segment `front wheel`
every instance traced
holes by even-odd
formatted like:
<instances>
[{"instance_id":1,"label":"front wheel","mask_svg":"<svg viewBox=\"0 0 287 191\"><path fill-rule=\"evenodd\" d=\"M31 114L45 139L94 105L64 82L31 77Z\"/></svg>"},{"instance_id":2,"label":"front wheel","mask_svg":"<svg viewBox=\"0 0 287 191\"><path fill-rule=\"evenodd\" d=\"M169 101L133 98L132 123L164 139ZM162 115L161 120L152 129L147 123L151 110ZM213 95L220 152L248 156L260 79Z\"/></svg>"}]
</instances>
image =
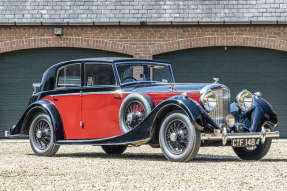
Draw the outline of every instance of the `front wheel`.
<instances>
[{"instance_id":1,"label":"front wheel","mask_svg":"<svg viewBox=\"0 0 287 191\"><path fill-rule=\"evenodd\" d=\"M181 162L185 162L189 161L195 157L198 152L200 145L200 132L196 128L191 122L188 116L180 111L176 111L168 114L163 121L160 128L159 136L159 140L160 146L166 158L171 161Z\"/></svg>"},{"instance_id":2,"label":"front wheel","mask_svg":"<svg viewBox=\"0 0 287 191\"><path fill-rule=\"evenodd\" d=\"M104 145L106 146L102 146L102 148L106 154L119 154L117 155L121 154L126 150L127 146L128 145Z\"/></svg>"},{"instance_id":3,"label":"front wheel","mask_svg":"<svg viewBox=\"0 0 287 191\"><path fill-rule=\"evenodd\" d=\"M41 113L34 117L34 118L30 126L29 133L29 138L31 147L35 154L45 156L52 156L58 151L59 147L59 145L55 145L54 143L55 139L54 133L54 129L49 115L45 113Z\"/></svg>"},{"instance_id":4,"label":"front wheel","mask_svg":"<svg viewBox=\"0 0 287 191\"><path fill-rule=\"evenodd\" d=\"M245 160L259 160L263 158L268 152L271 146L272 140L273 139L266 139L264 143L256 146L253 148L237 147L233 147L233 149L236 154L240 159Z\"/></svg>"}]
</instances>

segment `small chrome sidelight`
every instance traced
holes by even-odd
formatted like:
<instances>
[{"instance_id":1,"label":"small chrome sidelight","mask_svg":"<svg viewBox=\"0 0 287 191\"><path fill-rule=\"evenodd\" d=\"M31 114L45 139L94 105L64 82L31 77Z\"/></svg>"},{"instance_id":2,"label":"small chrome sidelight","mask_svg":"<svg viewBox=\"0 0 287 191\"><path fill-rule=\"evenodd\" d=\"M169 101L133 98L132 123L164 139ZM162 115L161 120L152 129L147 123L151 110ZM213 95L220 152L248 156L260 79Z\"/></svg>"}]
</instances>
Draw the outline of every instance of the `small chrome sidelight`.
<instances>
[{"instance_id":1,"label":"small chrome sidelight","mask_svg":"<svg viewBox=\"0 0 287 191\"><path fill-rule=\"evenodd\" d=\"M262 98L263 96L261 92L255 92L254 95L258 98Z\"/></svg>"},{"instance_id":2,"label":"small chrome sidelight","mask_svg":"<svg viewBox=\"0 0 287 191\"><path fill-rule=\"evenodd\" d=\"M226 122L227 126L231 128L234 127L235 123L235 118L232 114L228 114L226 117Z\"/></svg>"},{"instance_id":3,"label":"small chrome sidelight","mask_svg":"<svg viewBox=\"0 0 287 191\"><path fill-rule=\"evenodd\" d=\"M184 99L187 99L188 97L188 93L186 92L184 92L181 94Z\"/></svg>"},{"instance_id":4,"label":"small chrome sidelight","mask_svg":"<svg viewBox=\"0 0 287 191\"><path fill-rule=\"evenodd\" d=\"M213 79L215 84L217 84L218 83L220 79L218 77L214 77Z\"/></svg>"}]
</instances>

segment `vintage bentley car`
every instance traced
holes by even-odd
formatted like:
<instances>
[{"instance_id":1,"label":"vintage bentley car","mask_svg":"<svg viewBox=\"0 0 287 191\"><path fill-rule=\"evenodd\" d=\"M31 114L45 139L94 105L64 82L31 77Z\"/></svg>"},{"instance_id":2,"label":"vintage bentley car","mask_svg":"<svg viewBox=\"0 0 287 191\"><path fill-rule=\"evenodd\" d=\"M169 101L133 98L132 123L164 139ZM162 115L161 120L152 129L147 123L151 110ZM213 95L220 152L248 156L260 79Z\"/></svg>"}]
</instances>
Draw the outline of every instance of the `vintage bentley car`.
<instances>
[{"instance_id":1,"label":"vintage bentley car","mask_svg":"<svg viewBox=\"0 0 287 191\"><path fill-rule=\"evenodd\" d=\"M34 84L34 91L26 110L16 125L6 132L7 136L29 135L30 143L33 150L37 155L51 156L56 153L60 145L73 144L100 145L107 154L122 154L129 145L139 146L147 143L153 147L160 147L165 157L171 161L188 161L195 157L200 146L232 146L235 152L241 159L250 160L259 160L268 152L273 138L279 138L279 132L274 130L278 122L277 116L272 107L262 96L259 92L253 94L245 89L237 95L235 102L230 103L230 91L225 85L218 83L218 79L211 83L205 83L175 84L171 65L165 62L149 60L141 60L129 58L97 58L93 59L82 59L62 62L47 69L40 84Z\"/></svg>"}]
</instances>

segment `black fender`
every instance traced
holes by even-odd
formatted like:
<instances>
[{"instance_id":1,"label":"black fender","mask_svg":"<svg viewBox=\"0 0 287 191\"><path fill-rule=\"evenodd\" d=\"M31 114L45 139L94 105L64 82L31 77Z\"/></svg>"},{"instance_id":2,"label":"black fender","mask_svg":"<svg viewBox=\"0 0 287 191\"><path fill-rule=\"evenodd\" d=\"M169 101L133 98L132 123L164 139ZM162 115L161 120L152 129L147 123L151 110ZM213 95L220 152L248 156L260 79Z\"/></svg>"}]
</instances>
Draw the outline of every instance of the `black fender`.
<instances>
[{"instance_id":1,"label":"black fender","mask_svg":"<svg viewBox=\"0 0 287 191\"><path fill-rule=\"evenodd\" d=\"M203 112L201 108L196 102L191 99L184 98L183 96L174 96L162 102L153 110L151 114L153 118L153 122L152 127L156 126L161 124L156 124L160 122L161 122L164 116L170 112L174 111L175 110L180 110L184 112L189 118L191 121L192 122L196 121L198 117L202 115Z\"/></svg>"},{"instance_id":2,"label":"black fender","mask_svg":"<svg viewBox=\"0 0 287 191\"><path fill-rule=\"evenodd\" d=\"M49 115L54 128L54 132L56 140L64 139L64 132L62 120L60 114L55 105L51 102L47 100L40 100L35 102L34 102L27 107L27 108L16 125L10 129L10 134L13 135L21 134L28 135L29 133L29 127L32 121L34 116L41 112L43 112Z\"/></svg>"},{"instance_id":3,"label":"black fender","mask_svg":"<svg viewBox=\"0 0 287 191\"><path fill-rule=\"evenodd\" d=\"M212 125L214 129L221 129L218 126L202 108L197 102L193 100L180 95L181 96L174 96L162 102L155 108L151 114L153 119L153 122L151 126L152 129L150 131L151 135L154 139L158 139L158 135L162 120L163 120L166 114L175 110L180 110L184 112L189 118L192 123L194 123L196 128L200 131L201 131L205 128L201 126L200 126L198 122L202 122L203 119L208 123Z\"/></svg>"},{"instance_id":4,"label":"black fender","mask_svg":"<svg viewBox=\"0 0 287 191\"><path fill-rule=\"evenodd\" d=\"M250 120L249 130L250 132L254 132L258 131L258 127L260 127L266 122L270 122L275 126L276 126L278 122L278 118L276 113L268 102L268 101L263 98L254 96L254 103L252 109L246 112L241 112L240 109L235 102L231 104L231 113L237 118L243 118L243 120L249 116ZM250 117L251 115L252 113L252 117Z\"/></svg>"}]
</instances>

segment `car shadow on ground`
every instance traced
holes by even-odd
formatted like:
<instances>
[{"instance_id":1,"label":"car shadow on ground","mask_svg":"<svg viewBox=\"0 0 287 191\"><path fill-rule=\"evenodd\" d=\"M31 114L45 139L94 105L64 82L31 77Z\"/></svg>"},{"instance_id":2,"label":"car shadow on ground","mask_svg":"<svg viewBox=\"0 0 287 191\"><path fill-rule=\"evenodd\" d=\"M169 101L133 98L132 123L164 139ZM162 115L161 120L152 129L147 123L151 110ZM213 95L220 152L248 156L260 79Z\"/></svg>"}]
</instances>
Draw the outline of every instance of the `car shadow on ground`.
<instances>
[{"instance_id":1,"label":"car shadow on ground","mask_svg":"<svg viewBox=\"0 0 287 191\"><path fill-rule=\"evenodd\" d=\"M159 153L128 153L128 152L121 155L110 155L103 153L96 152L98 153L96 153L83 152L79 153L60 153L55 155L55 157L59 157L80 158L87 158L112 159L133 160L137 160L156 161L167 161L163 154ZM195 163L217 162L251 162L249 161L244 161L235 156L219 155L199 154L191 161ZM253 161L256 162L287 162L287 158L285 159L275 159L267 158L259 161Z\"/></svg>"}]
</instances>

